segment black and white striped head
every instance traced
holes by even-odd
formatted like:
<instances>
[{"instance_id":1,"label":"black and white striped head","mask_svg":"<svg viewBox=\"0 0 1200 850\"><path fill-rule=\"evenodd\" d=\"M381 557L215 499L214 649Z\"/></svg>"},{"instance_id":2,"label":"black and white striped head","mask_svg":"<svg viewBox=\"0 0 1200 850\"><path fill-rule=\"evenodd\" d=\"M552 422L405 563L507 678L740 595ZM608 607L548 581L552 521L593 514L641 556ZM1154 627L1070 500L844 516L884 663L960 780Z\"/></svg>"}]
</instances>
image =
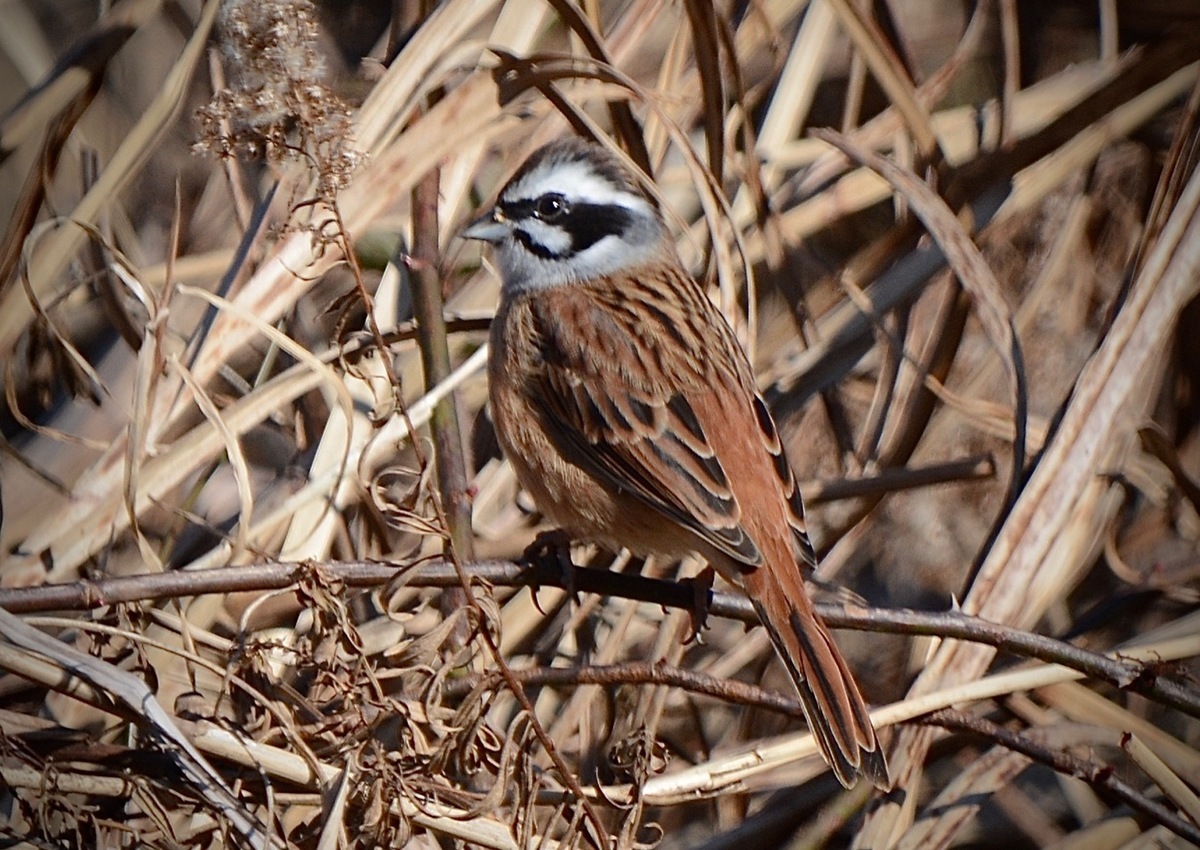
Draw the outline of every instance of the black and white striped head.
<instances>
[{"instance_id":1,"label":"black and white striped head","mask_svg":"<svg viewBox=\"0 0 1200 850\"><path fill-rule=\"evenodd\" d=\"M575 137L549 143L532 154L505 186L492 210L465 229L462 236L492 243L506 295L590 280L625 270L660 256L667 242L666 230L659 214L618 159L602 147Z\"/></svg>"}]
</instances>

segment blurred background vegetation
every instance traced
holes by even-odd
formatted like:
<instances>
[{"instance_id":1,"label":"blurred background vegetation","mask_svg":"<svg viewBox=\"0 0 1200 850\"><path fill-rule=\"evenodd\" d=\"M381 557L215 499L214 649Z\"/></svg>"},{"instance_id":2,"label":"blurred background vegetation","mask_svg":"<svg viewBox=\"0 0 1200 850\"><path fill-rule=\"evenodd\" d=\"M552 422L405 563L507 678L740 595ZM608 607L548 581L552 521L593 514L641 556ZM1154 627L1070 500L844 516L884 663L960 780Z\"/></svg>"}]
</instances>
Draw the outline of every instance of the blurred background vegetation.
<instances>
[{"instance_id":1,"label":"blurred background vegetation","mask_svg":"<svg viewBox=\"0 0 1200 850\"><path fill-rule=\"evenodd\" d=\"M0 709L0 835L32 846L529 847L1176 847L1200 840L1200 701L1195 684L1200 566L1200 144L1200 9L1193 0L851 2L847 0L308 2L6 0L0 30L0 381L0 607ZM543 526L497 449L485 406L486 329L499 284L478 248L453 237L537 145L571 131L603 140L645 173L692 268L747 345L809 503L827 609L887 741L897 790L882 796L838 787L815 754L766 638L717 609L697 642L689 612L627 597L524 587L510 564ZM693 574L699 564L647 563L577 545L576 563L667 580ZM1003 641L967 614L1014 628Z\"/></svg>"}]
</instances>

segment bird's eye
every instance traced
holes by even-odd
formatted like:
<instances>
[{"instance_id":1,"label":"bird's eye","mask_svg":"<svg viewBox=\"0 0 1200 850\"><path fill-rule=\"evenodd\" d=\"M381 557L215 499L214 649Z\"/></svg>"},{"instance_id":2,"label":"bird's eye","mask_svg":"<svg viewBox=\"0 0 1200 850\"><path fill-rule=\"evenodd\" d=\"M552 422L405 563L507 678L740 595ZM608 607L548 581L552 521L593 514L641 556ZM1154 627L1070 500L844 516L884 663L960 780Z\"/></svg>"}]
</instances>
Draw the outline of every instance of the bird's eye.
<instances>
[{"instance_id":1,"label":"bird's eye","mask_svg":"<svg viewBox=\"0 0 1200 850\"><path fill-rule=\"evenodd\" d=\"M535 214L539 219L551 223L561 219L568 212L569 206L565 197L556 193L543 195L536 200L534 210Z\"/></svg>"}]
</instances>

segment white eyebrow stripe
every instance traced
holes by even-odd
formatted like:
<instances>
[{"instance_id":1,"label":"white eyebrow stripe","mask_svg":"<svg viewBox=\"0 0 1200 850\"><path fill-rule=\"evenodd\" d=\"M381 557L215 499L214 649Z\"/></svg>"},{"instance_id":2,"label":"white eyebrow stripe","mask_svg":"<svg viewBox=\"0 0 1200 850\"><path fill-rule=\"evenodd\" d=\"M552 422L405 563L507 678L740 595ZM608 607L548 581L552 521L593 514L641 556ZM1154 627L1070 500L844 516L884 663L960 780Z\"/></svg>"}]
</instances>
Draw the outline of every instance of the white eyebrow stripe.
<instances>
[{"instance_id":1,"label":"white eyebrow stripe","mask_svg":"<svg viewBox=\"0 0 1200 850\"><path fill-rule=\"evenodd\" d=\"M612 204L631 209L646 210L649 204L641 196L618 188L596 174L593 167L581 160L557 163L545 169L536 169L511 186L504 193L504 201L532 200L548 193L559 193L571 200L584 203L603 204Z\"/></svg>"}]
</instances>

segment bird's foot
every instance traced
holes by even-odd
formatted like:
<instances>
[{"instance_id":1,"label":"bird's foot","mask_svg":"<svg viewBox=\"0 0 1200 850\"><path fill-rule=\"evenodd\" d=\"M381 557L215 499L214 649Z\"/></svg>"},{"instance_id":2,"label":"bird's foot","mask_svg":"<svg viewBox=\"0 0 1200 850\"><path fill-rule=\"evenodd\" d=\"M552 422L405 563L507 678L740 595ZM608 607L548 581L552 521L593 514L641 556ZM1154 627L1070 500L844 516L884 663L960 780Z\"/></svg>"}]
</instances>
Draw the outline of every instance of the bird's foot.
<instances>
[{"instance_id":1,"label":"bird's foot","mask_svg":"<svg viewBox=\"0 0 1200 850\"><path fill-rule=\"evenodd\" d=\"M571 558L571 537L564 529L552 529L540 532L524 551L520 561L534 567L538 580L538 585L544 584L563 588L572 598L577 596L574 580L576 567Z\"/></svg>"},{"instance_id":2,"label":"bird's foot","mask_svg":"<svg viewBox=\"0 0 1200 850\"><path fill-rule=\"evenodd\" d=\"M694 577L684 580L692 589L693 595L693 604L689 611L691 618L691 630L685 641L685 645L700 640L702 630L706 627L710 606L712 589L715 577L715 572L711 566L706 566Z\"/></svg>"}]
</instances>

